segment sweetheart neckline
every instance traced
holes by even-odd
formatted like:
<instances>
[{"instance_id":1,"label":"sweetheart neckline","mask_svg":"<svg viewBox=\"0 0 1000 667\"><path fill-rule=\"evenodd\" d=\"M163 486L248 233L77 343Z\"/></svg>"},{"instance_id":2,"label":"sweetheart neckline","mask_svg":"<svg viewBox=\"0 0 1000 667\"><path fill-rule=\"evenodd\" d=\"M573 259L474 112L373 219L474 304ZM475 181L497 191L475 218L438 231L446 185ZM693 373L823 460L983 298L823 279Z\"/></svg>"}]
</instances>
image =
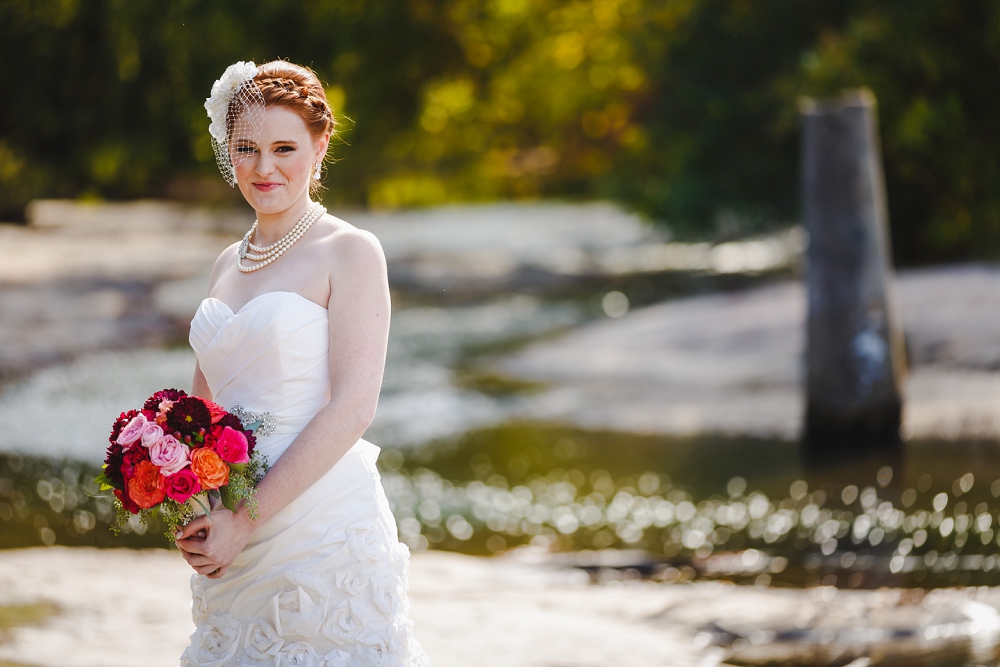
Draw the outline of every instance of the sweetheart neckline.
<instances>
[{"instance_id":1,"label":"sweetheart neckline","mask_svg":"<svg viewBox=\"0 0 1000 667\"><path fill-rule=\"evenodd\" d=\"M254 297L248 301L241 307L235 311L225 302L218 298L209 296L203 299L201 305L208 301L214 301L225 307L234 317L239 315L248 307L256 301L264 297L275 295L290 295L295 296L318 308L328 311L329 309L296 292L284 290L277 290L263 293Z\"/></svg>"}]
</instances>

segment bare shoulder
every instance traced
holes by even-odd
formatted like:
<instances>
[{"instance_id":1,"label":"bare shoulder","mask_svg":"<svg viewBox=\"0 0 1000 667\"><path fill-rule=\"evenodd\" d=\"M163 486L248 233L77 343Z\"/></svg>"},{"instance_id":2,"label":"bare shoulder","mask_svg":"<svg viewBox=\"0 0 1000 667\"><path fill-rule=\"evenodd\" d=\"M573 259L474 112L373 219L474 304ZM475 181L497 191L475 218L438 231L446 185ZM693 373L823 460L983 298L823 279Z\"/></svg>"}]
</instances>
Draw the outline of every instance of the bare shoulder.
<instances>
[{"instance_id":1,"label":"bare shoulder","mask_svg":"<svg viewBox=\"0 0 1000 667\"><path fill-rule=\"evenodd\" d=\"M237 241L226 247L220 254L216 261L216 267L226 262L230 262L234 260L238 253L238 249L240 245L241 241Z\"/></svg>"},{"instance_id":2,"label":"bare shoulder","mask_svg":"<svg viewBox=\"0 0 1000 667\"><path fill-rule=\"evenodd\" d=\"M223 272L223 267L232 265L236 260L238 253L240 242L235 242L224 249L217 258L213 267L209 285L210 292Z\"/></svg>"},{"instance_id":3,"label":"bare shoulder","mask_svg":"<svg viewBox=\"0 0 1000 667\"><path fill-rule=\"evenodd\" d=\"M376 236L369 231L358 228L346 221L328 214L323 219L324 234L322 240L325 252L331 263L331 270L335 271L346 270L355 271L366 268L384 271L385 259L381 245Z\"/></svg>"}]
</instances>

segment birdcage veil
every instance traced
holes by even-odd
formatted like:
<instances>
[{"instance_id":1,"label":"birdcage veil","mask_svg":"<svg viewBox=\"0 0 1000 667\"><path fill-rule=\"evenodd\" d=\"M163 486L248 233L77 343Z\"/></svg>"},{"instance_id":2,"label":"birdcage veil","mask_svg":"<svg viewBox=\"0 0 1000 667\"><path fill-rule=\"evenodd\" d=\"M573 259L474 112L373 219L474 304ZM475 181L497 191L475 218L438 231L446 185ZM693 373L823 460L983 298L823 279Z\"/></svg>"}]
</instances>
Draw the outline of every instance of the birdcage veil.
<instances>
[{"instance_id":1,"label":"birdcage veil","mask_svg":"<svg viewBox=\"0 0 1000 667\"><path fill-rule=\"evenodd\" d=\"M261 93L253 81L258 69L254 63L240 61L228 67L220 79L214 83L211 95L204 104L212 123L209 129L218 168L231 187L236 183L236 167L244 160L252 156L257 148L263 125L265 102Z\"/></svg>"}]
</instances>

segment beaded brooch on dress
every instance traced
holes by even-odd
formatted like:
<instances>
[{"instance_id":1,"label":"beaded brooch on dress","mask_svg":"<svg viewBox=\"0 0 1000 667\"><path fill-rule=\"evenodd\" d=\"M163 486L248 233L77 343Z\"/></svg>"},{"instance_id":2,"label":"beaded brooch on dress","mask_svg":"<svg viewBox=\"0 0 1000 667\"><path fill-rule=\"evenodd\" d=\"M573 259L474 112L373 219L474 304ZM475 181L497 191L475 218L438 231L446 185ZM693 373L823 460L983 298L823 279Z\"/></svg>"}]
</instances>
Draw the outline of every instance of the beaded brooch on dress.
<instances>
[{"instance_id":1,"label":"beaded brooch on dress","mask_svg":"<svg viewBox=\"0 0 1000 667\"><path fill-rule=\"evenodd\" d=\"M248 411L239 404L235 404L228 411L239 418L246 428L253 430L257 437L262 437L271 435L274 431L277 423L276 417L271 412L265 412L257 413ZM253 424L259 424L254 431Z\"/></svg>"}]
</instances>

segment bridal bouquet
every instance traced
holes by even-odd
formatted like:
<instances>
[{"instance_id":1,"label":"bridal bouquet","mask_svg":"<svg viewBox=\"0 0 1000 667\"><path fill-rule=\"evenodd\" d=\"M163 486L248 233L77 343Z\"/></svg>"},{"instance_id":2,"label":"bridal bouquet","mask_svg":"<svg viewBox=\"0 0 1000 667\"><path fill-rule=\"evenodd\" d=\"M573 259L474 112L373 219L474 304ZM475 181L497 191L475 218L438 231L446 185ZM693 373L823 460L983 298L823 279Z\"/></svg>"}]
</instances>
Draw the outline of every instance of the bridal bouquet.
<instances>
[{"instance_id":1,"label":"bridal bouquet","mask_svg":"<svg viewBox=\"0 0 1000 667\"><path fill-rule=\"evenodd\" d=\"M254 434L261 422L244 425L239 417L214 403L176 389L165 389L148 398L142 409L121 413L112 428L103 471L95 480L103 490L113 490L117 512L113 530L117 530L137 513L143 521L157 514L167 525L167 536L172 537L177 528L198 515L210 512L210 498L215 498L233 512L240 503L246 506L252 519L256 517L255 487L267 469L265 458L255 450L256 440Z\"/></svg>"}]
</instances>

